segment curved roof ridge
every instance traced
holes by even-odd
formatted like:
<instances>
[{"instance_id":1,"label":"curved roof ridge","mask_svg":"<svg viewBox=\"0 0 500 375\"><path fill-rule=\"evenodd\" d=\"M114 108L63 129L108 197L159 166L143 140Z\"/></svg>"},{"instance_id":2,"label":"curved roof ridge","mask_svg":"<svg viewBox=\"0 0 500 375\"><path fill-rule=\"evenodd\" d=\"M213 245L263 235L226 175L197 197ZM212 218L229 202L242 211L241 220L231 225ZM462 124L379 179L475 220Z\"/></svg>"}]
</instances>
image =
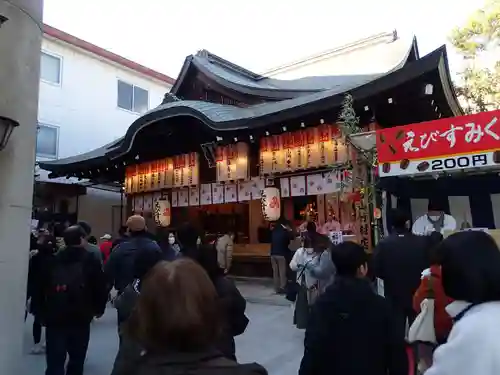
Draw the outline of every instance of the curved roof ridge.
<instances>
[{"instance_id":1,"label":"curved roof ridge","mask_svg":"<svg viewBox=\"0 0 500 375\"><path fill-rule=\"evenodd\" d=\"M374 44L385 43L391 43L399 39L399 38L396 28L392 32L382 32L338 46L324 50L320 52L303 57L283 64L269 69L260 74L265 78L271 78L274 74L282 72L298 65L310 63L311 60L320 60L335 54L347 53L360 48L365 48Z\"/></svg>"},{"instance_id":2,"label":"curved roof ridge","mask_svg":"<svg viewBox=\"0 0 500 375\"><path fill-rule=\"evenodd\" d=\"M252 79L256 80L266 78L245 68L220 57L217 55L212 53L204 49L197 52L195 56L207 59L211 62L224 67L233 71L238 74L240 74Z\"/></svg>"},{"instance_id":3,"label":"curved roof ridge","mask_svg":"<svg viewBox=\"0 0 500 375\"><path fill-rule=\"evenodd\" d=\"M392 42L382 43L374 37L365 40L364 45L352 50L354 52L367 47L389 45L385 65L379 66L379 71L372 73L358 74L354 73L348 74L307 76L289 80L264 77L258 80L246 77L240 74L235 74L220 64L212 62L209 58L202 56L193 56L190 62L203 74L209 79L231 90L245 94L273 100L279 99L284 100L321 91L343 86L350 84L354 86L358 85L360 81L372 80L402 67L406 64L411 51L415 48L416 38L409 40L398 38L397 32L381 34L377 37L391 38ZM333 57L349 56L349 53L345 54L339 53ZM372 52L380 54L380 50Z\"/></svg>"}]
</instances>

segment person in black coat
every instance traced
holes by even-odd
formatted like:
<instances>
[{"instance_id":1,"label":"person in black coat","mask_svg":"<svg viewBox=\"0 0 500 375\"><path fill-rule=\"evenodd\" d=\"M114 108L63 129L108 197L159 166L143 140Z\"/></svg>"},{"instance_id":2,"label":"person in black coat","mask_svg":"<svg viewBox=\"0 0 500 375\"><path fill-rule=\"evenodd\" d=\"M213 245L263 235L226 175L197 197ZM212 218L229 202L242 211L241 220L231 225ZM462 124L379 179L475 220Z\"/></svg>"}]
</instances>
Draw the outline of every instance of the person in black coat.
<instances>
[{"instance_id":1,"label":"person in black coat","mask_svg":"<svg viewBox=\"0 0 500 375\"><path fill-rule=\"evenodd\" d=\"M44 284L46 307L43 315L46 326L46 339L47 343L46 360L47 366L45 375L67 374L82 375L90 337L90 324L94 317L101 317L105 310L107 299L107 290L106 281L100 261L84 248L86 232L78 225L68 227L63 234L66 247L55 255L51 262L49 274L44 280Z\"/></svg>"},{"instance_id":2,"label":"person in black coat","mask_svg":"<svg viewBox=\"0 0 500 375\"><path fill-rule=\"evenodd\" d=\"M273 281L275 292L279 294L285 294L288 277L288 265L292 257L291 252L289 248L290 242L293 236L293 232L288 222L284 218L280 218L275 224L271 234L271 239L270 256L273 274Z\"/></svg>"},{"instance_id":3,"label":"person in black coat","mask_svg":"<svg viewBox=\"0 0 500 375\"><path fill-rule=\"evenodd\" d=\"M373 260L374 276L384 281L384 294L393 307L400 331L406 334L406 323L410 326L417 316L413 308L413 297L420 284L422 271L430 267L431 261L427 237L414 235L409 230L409 219L405 212L394 210L392 214L393 230L391 234L380 242L375 249Z\"/></svg>"},{"instance_id":4,"label":"person in black coat","mask_svg":"<svg viewBox=\"0 0 500 375\"><path fill-rule=\"evenodd\" d=\"M367 268L367 255L360 245L350 242L346 242L333 247L331 257L336 267L337 273L334 283L320 296L312 308L304 342L304 353L298 375L408 375L408 367L404 336L399 333L393 322L392 309L384 298L374 293L369 282L366 278Z\"/></svg>"},{"instance_id":5,"label":"person in black coat","mask_svg":"<svg viewBox=\"0 0 500 375\"><path fill-rule=\"evenodd\" d=\"M179 243L180 247L180 254L181 256L190 258L194 260L198 261L199 257L199 245L201 241L201 234L196 227L189 223L184 223L178 228L177 235L177 239Z\"/></svg>"},{"instance_id":6,"label":"person in black coat","mask_svg":"<svg viewBox=\"0 0 500 375\"><path fill-rule=\"evenodd\" d=\"M237 288L233 281L226 277L224 271L219 265L217 257L217 249L212 245L202 245L198 254L198 262L208 274L214 285L219 298L221 309L222 319L222 333L218 341L217 349L223 353L229 359L236 360L235 342L234 337L239 335L244 332L249 321L245 314L246 305L246 301Z\"/></svg>"},{"instance_id":7,"label":"person in black coat","mask_svg":"<svg viewBox=\"0 0 500 375\"><path fill-rule=\"evenodd\" d=\"M33 327L33 334L34 346L31 351L32 354L39 354L43 353L44 349L41 343L43 320L43 313L45 310L45 292L44 288L45 280L48 276L55 251L55 240L45 232L40 232L37 240L33 247L34 252L30 259L29 264L27 292L27 297L29 301L29 312L34 316Z\"/></svg>"}]
</instances>

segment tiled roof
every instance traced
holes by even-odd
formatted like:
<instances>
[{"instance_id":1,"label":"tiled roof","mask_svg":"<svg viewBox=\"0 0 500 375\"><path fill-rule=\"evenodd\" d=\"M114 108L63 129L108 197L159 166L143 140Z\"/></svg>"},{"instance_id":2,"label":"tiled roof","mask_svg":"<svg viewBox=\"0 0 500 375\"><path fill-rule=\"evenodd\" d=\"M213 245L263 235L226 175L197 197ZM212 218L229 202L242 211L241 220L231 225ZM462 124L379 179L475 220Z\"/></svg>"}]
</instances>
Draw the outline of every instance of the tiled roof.
<instances>
[{"instance_id":1,"label":"tiled roof","mask_svg":"<svg viewBox=\"0 0 500 375\"><path fill-rule=\"evenodd\" d=\"M292 119L313 113L339 107L346 92L350 92L356 100L363 100L380 92L392 89L407 81L415 79L432 70L447 71L446 48L444 46L417 61L407 64L404 68L396 70L391 73L378 75L374 78L361 77L356 81L350 81L336 87L286 100L265 103L242 108L234 106L201 101L175 100L175 96L168 101L144 114L129 127L125 136L105 146L85 154L49 162L39 163L40 167L44 169L53 170L59 166L73 165L84 162L98 162L103 159L112 159L127 153L131 148L137 133L142 129L154 123L180 116L189 116L197 119L206 126L216 132L233 131L251 128L256 128ZM445 75L441 76L441 85L446 86L452 85Z\"/></svg>"},{"instance_id":2,"label":"tiled roof","mask_svg":"<svg viewBox=\"0 0 500 375\"><path fill-rule=\"evenodd\" d=\"M373 80L382 75L401 68L406 64L411 51L416 48L416 40L398 38L396 32L376 35L363 41L331 50L310 58L316 61L320 61L328 67L328 72L317 72L317 75L288 80L271 78L251 72L220 57L205 50L187 57L178 79L171 91L176 95L188 70L194 68L218 84L241 93L273 99L288 99L320 91L351 86L357 86L361 82L366 82Z\"/></svg>"}]
</instances>

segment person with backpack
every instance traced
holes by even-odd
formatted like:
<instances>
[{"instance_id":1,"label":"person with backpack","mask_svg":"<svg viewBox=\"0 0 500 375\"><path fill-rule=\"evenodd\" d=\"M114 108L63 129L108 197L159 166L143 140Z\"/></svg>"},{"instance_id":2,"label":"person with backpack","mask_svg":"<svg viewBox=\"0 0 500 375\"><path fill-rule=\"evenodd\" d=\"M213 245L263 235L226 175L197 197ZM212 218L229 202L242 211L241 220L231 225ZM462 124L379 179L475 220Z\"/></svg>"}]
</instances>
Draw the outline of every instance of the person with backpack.
<instances>
[{"instance_id":1,"label":"person with backpack","mask_svg":"<svg viewBox=\"0 0 500 375\"><path fill-rule=\"evenodd\" d=\"M145 219L139 215L134 215L129 217L126 224L128 229L129 237L114 248L109 257L105 265L104 270L109 283L109 288L114 287L119 295L134 279L134 264L137 251L145 251L162 252L160 247L157 242L151 239L149 234L147 233Z\"/></svg>"},{"instance_id":2,"label":"person with backpack","mask_svg":"<svg viewBox=\"0 0 500 375\"><path fill-rule=\"evenodd\" d=\"M107 287L101 264L98 259L86 250L84 246L86 234L79 225L69 227L64 231L63 236L66 248L55 255L44 280L45 301L44 321L46 325L46 375L82 375L90 336L90 324L94 317L99 317L103 315L107 300ZM65 371L65 365L67 355L69 359Z\"/></svg>"},{"instance_id":3,"label":"person with backpack","mask_svg":"<svg viewBox=\"0 0 500 375\"><path fill-rule=\"evenodd\" d=\"M124 328L136 305L140 294L142 282L147 276L152 268L161 261L163 260L162 253L147 251L138 253L135 259L134 266L134 281L126 287L122 294L115 300L114 305L118 313L118 319L121 323L119 327L119 335L120 339L118 352L115 359L112 374L120 370L120 364L124 363L124 358L139 358L143 349L140 344L124 333Z\"/></svg>"},{"instance_id":4,"label":"person with backpack","mask_svg":"<svg viewBox=\"0 0 500 375\"><path fill-rule=\"evenodd\" d=\"M141 215L134 215L129 217L126 223L129 235L127 239L117 245L111 253L104 267L104 271L108 284L108 293L113 287L117 292L117 296L121 295L127 286L131 284L135 279L134 274L134 266L136 257L139 252L150 252L162 254L162 250L156 241L152 240L147 232L145 220ZM117 316L118 329L123 322L119 313Z\"/></svg>"}]
</instances>

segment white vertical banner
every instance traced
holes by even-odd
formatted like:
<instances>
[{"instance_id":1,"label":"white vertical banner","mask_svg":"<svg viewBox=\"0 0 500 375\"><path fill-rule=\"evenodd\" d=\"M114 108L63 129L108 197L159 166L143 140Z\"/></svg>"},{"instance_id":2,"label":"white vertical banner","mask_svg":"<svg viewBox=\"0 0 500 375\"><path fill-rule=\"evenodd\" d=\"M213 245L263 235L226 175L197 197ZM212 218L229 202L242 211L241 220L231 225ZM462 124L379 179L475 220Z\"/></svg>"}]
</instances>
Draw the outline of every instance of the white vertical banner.
<instances>
[{"instance_id":1,"label":"white vertical banner","mask_svg":"<svg viewBox=\"0 0 500 375\"><path fill-rule=\"evenodd\" d=\"M190 187L189 190L189 206L199 206L200 204L200 189L197 187Z\"/></svg>"},{"instance_id":2,"label":"white vertical banner","mask_svg":"<svg viewBox=\"0 0 500 375\"><path fill-rule=\"evenodd\" d=\"M290 178L291 194L291 196L305 196L306 194L306 183L305 176L295 176Z\"/></svg>"},{"instance_id":3,"label":"white vertical banner","mask_svg":"<svg viewBox=\"0 0 500 375\"><path fill-rule=\"evenodd\" d=\"M185 207L189 206L189 189L185 188L178 191L178 206L181 207Z\"/></svg>"},{"instance_id":4,"label":"white vertical banner","mask_svg":"<svg viewBox=\"0 0 500 375\"><path fill-rule=\"evenodd\" d=\"M212 198L213 204L219 204L224 203L224 186L220 184L216 183L213 183L212 186Z\"/></svg>"},{"instance_id":5,"label":"white vertical banner","mask_svg":"<svg viewBox=\"0 0 500 375\"><path fill-rule=\"evenodd\" d=\"M290 179L287 177L280 179L280 183L281 197L284 198L286 197L290 197Z\"/></svg>"},{"instance_id":6,"label":"white vertical banner","mask_svg":"<svg viewBox=\"0 0 500 375\"><path fill-rule=\"evenodd\" d=\"M261 199L261 193L262 191L265 187L265 181L259 177L255 177L251 179L251 188L252 200Z\"/></svg>"},{"instance_id":7,"label":"white vertical banner","mask_svg":"<svg viewBox=\"0 0 500 375\"><path fill-rule=\"evenodd\" d=\"M231 184L227 183L229 184L225 184L224 189L224 201L227 203L237 202L237 185L235 184Z\"/></svg>"},{"instance_id":8,"label":"white vertical banner","mask_svg":"<svg viewBox=\"0 0 500 375\"><path fill-rule=\"evenodd\" d=\"M241 202L247 201L251 200L251 190L252 182L250 181L241 181L239 182L238 183L238 201Z\"/></svg>"},{"instance_id":9,"label":"white vertical banner","mask_svg":"<svg viewBox=\"0 0 500 375\"><path fill-rule=\"evenodd\" d=\"M200 204L203 205L207 205L212 204L212 185L210 184L201 184L200 199Z\"/></svg>"},{"instance_id":10,"label":"white vertical banner","mask_svg":"<svg viewBox=\"0 0 500 375\"><path fill-rule=\"evenodd\" d=\"M178 191L172 191L171 194L171 206L173 207L177 207L179 206L178 201Z\"/></svg>"}]
</instances>

